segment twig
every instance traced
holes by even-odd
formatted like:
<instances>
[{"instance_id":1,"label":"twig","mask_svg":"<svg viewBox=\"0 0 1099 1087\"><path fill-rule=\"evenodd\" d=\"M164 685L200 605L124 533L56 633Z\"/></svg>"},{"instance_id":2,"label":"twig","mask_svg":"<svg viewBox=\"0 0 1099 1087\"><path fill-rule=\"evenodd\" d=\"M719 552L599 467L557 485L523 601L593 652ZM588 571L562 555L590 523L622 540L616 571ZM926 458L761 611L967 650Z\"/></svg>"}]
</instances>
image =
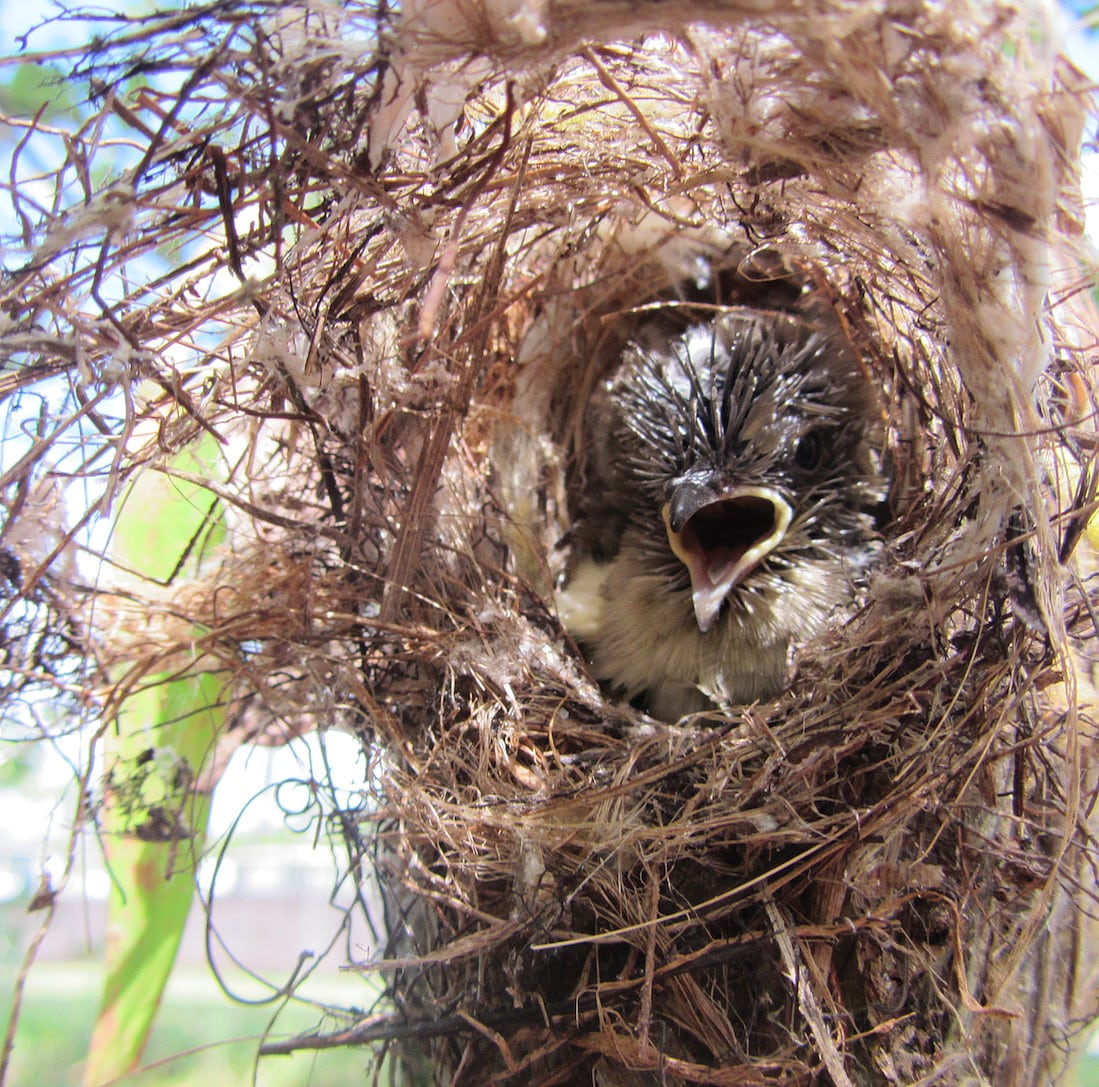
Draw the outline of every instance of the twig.
<instances>
[{"instance_id":1,"label":"twig","mask_svg":"<svg viewBox=\"0 0 1099 1087\"><path fill-rule=\"evenodd\" d=\"M855 1087L846 1071L843 1059L825 1023L807 971L803 965L790 933L790 926L781 909L768 894L765 900L765 906L788 976L796 991L799 1006L812 1032L820 1054L836 1087Z\"/></svg>"}]
</instances>

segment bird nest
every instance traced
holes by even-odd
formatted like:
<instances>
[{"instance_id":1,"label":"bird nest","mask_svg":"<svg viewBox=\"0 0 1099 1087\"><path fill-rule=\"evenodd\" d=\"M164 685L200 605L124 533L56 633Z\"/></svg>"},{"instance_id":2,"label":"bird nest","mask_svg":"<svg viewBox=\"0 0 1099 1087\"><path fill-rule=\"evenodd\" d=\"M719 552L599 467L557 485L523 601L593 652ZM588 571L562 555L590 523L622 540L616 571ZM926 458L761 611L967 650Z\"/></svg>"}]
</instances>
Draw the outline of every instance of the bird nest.
<instances>
[{"instance_id":1,"label":"bird nest","mask_svg":"<svg viewBox=\"0 0 1099 1087\"><path fill-rule=\"evenodd\" d=\"M461 1084L1045 1084L1054 1080L1093 1009L1090 644L1095 618L1082 534L1094 505L1095 412L1077 158L1087 102L1080 77L1054 54L1036 9L1003 3L628 4L481 0L404 7L216 5L104 35L86 61L100 83L100 117L125 125L137 159L122 179L86 192L66 215L15 191L29 259L6 280L3 337L19 362L2 376L9 393L62 375L99 444L72 473L99 481L98 512L142 469L205 486L222 506L227 540L185 584L84 585L49 454L76 424L43 411L39 440L6 478L5 576L25 610L9 612L9 635L35 676L72 688L65 647L95 655L84 694L105 717L150 669L196 666L222 674L241 738L349 728L370 751L375 805L346 831L364 884L378 879L387 935L366 968L384 977L389 1011L267 1049L378 1042L399 1055L416 1081ZM799 651L778 697L658 722L599 688L558 614L556 595L570 571L585 405L645 318L769 304L775 293L834 322L872 382L887 498L876 555L856 598ZM92 123L70 140L64 173L105 153ZM150 252L168 253L166 271L135 283L125 272ZM207 441L216 451L207 470L182 467L178 452ZM108 89L124 71L140 84L127 99ZM154 72L184 72L167 91Z\"/></svg>"}]
</instances>

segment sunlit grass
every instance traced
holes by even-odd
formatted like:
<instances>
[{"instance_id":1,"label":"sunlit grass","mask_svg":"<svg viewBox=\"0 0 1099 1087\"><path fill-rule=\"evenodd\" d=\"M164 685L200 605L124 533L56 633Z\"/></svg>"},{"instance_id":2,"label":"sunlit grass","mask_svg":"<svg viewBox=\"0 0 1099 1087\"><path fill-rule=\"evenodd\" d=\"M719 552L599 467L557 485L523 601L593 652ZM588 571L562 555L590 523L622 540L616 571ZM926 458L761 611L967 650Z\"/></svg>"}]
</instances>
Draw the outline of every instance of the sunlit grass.
<instances>
[{"instance_id":1,"label":"sunlit grass","mask_svg":"<svg viewBox=\"0 0 1099 1087\"><path fill-rule=\"evenodd\" d=\"M118 1081L120 1087L214 1087L255 1084L259 1087L345 1087L349 1084L370 1084L377 1059L369 1049L343 1049L265 1058L257 1063L257 1049L266 1032L282 1035L335 1026L331 1021L322 1025L319 1011L292 1004L281 1010L273 1027L274 1006L242 1006L223 996L205 972L189 971L173 978L161 1007L139 1072ZM10 1087L78 1087L98 1001L101 970L89 964L41 964L32 971L17 1036ZM10 1009L10 989L1 996L0 1012L6 1022Z\"/></svg>"}]
</instances>

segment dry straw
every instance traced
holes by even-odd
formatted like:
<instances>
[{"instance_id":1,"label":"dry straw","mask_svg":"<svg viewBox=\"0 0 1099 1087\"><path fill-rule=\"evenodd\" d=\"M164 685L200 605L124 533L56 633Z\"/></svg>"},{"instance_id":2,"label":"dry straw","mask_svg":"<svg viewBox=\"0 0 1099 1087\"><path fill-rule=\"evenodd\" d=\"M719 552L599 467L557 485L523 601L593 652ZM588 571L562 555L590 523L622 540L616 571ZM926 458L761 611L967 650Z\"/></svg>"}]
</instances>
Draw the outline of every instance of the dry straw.
<instances>
[{"instance_id":1,"label":"dry straw","mask_svg":"<svg viewBox=\"0 0 1099 1087\"><path fill-rule=\"evenodd\" d=\"M215 4L110 30L82 61L100 89L95 117L64 139L65 167L26 185L32 165L15 155L9 192L25 232L26 261L3 284L4 395L63 381L67 408L33 417L37 440L5 476L4 561L9 593L35 606L7 609L11 698L43 678L74 685L66 651L88 656L82 697L104 721L141 676L166 667L217 669L240 708L237 735L281 736L314 727L354 729L373 754L378 809L347 832L367 884L376 863L389 933L374 961L392 1001L346 1031L297 1038L277 1049L378 1041L402 1059L411 1081L456 1084L1051 1084L1095 1009L1091 643L1096 613L1079 542L1093 505L1096 406L1078 170L1088 88L1054 50L1042 7L1007 3L442 0L391 10L353 4ZM893 481L881 555L859 601L803 652L781 698L667 725L604 699L555 615L554 590L566 568L576 440L585 397L621 348L641 307L685 298L703 271L747 300L779 258L841 323L880 391L881 451ZM189 476L176 451L205 440L230 534L201 577L161 587L103 572L94 587L73 551L83 537L48 470L81 427L90 435L59 469L96 484L90 519L140 470ZM122 179L103 185L96 167L120 126L130 160Z\"/></svg>"}]
</instances>

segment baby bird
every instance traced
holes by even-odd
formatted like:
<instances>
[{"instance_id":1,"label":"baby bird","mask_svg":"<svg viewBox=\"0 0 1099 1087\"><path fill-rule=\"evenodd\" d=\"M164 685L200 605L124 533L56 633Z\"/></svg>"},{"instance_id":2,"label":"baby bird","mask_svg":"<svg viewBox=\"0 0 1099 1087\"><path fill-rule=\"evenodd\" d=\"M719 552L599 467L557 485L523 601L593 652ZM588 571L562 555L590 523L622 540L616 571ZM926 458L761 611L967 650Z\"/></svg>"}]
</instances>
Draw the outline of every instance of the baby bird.
<instances>
[{"instance_id":1,"label":"baby bird","mask_svg":"<svg viewBox=\"0 0 1099 1087\"><path fill-rule=\"evenodd\" d=\"M816 633L836 607L850 599L853 578L874 553L873 511L883 494L871 447L872 401L860 366L840 337L803 318L776 312L732 311L660 345L634 343L593 401L586 420L586 471L575 538L579 560L559 600L562 619L589 656L592 673L615 693L640 705L657 718L672 721L707 707L770 698L783 688L791 648Z\"/></svg>"}]
</instances>

